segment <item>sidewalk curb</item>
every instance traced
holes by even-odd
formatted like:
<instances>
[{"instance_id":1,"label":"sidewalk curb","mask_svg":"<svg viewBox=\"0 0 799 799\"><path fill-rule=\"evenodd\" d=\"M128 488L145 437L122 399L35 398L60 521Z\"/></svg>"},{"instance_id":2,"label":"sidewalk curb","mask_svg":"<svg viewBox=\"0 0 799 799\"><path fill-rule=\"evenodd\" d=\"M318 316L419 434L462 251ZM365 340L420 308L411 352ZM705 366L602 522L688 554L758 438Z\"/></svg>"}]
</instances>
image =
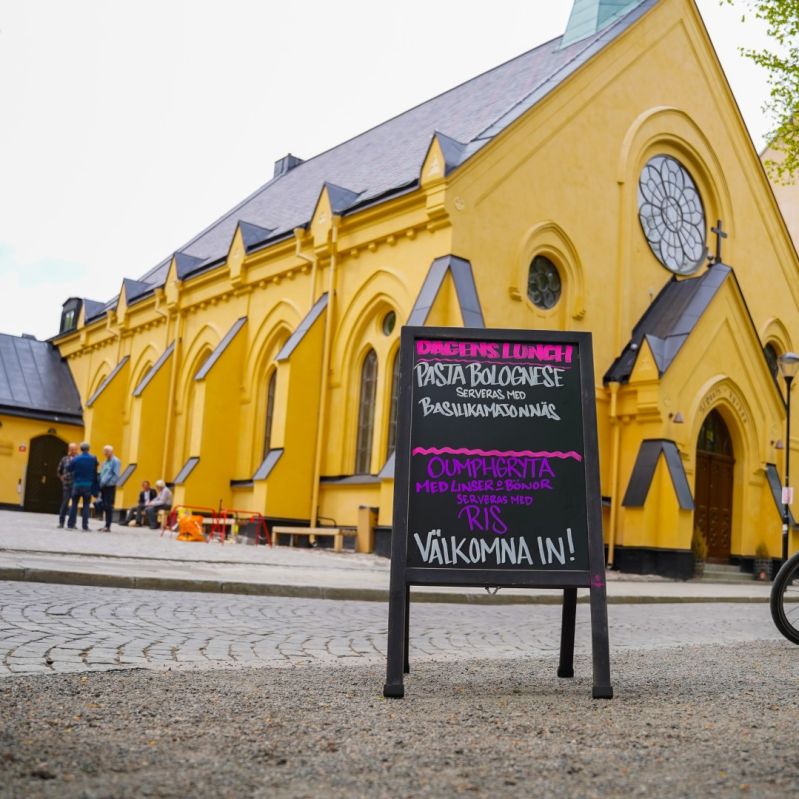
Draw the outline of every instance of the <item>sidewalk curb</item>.
<instances>
[{"instance_id":1,"label":"sidewalk curb","mask_svg":"<svg viewBox=\"0 0 799 799\"><path fill-rule=\"evenodd\" d=\"M381 602L388 603L389 590L364 588L309 586L225 581L101 574L33 568L0 567L0 581L30 582L165 591L176 591L316 599ZM413 602L455 604L506 605L516 604L561 605L561 595L555 590L549 595L499 594L493 595L433 592L414 589L412 595ZM682 596L672 597L639 595L607 597L608 604L673 604L696 603L768 603L768 597L702 597ZM588 603L588 596L580 596L577 603Z\"/></svg>"}]
</instances>

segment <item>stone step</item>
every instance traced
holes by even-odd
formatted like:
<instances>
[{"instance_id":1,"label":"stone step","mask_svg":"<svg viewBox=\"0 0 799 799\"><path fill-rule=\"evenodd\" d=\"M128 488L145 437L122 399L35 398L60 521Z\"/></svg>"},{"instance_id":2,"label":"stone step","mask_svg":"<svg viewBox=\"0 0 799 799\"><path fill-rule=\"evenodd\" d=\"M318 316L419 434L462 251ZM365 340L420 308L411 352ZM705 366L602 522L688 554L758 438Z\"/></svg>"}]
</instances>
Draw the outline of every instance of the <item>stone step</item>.
<instances>
[{"instance_id":1,"label":"stone step","mask_svg":"<svg viewBox=\"0 0 799 799\"><path fill-rule=\"evenodd\" d=\"M733 573L737 574L741 573L739 566L732 564L727 564L705 563L705 572L722 573Z\"/></svg>"},{"instance_id":2,"label":"stone step","mask_svg":"<svg viewBox=\"0 0 799 799\"><path fill-rule=\"evenodd\" d=\"M753 578L751 574L741 572L739 566L730 564L712 564L706 563L703 575L701 579L706 582L725 583L745 583L752 582Z\"/></svg>"}]
</instances>

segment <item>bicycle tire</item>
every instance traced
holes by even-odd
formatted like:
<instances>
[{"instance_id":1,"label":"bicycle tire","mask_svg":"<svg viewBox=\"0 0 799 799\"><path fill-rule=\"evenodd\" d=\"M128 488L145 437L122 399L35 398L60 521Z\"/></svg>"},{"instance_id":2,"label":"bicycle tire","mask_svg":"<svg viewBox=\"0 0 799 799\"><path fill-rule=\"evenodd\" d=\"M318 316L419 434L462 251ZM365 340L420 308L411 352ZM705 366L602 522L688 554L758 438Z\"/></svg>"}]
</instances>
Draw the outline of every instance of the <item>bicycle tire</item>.
<instances>
[{"instance_id":1,"label":"bicycle tire","mask_svg":"<svg viewBox=\"0 0 799 799\"><path fill-rule=\"evenodd\" d=\"M782 635L793 643L799 645L799 552L784 563L778 573L772 585L770 600L771 615L775 624ZM786 595L788 595L787 603L789 606L786 610Z\"/></svg>"}]
</instances>

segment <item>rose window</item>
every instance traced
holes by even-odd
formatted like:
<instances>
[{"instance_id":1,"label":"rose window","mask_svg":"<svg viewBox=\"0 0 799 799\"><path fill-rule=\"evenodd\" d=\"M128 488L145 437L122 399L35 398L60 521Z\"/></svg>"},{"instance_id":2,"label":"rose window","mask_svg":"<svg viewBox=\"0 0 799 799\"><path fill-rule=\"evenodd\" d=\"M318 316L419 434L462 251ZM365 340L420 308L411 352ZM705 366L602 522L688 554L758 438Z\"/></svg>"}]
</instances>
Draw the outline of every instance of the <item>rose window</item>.
<instances>
[{"instance_id":1,"label":"rose window","mask_svg":"<svg viewBox=\"0 0 799 799\"><path fill-rule=\"evenodd\" d=\"M561 296L561 280L557 269L550 259L541 255L536 255L531 264L528 273L528 297L535 306L541 309L549 309L555 306Z\"/></svg>"},{"instance_id":2,"label":"rose window","mask_svg":"<svg viewBox=\"0 0 799 799\"><path fill-rule=\"evenodd\" d=\"M674 273L683 275L693 273L706 258L705 233L705 216L702 201L691 175L677 160L669 156L660 155L654 157L644 166L639 180L638 203L639 219L650 248L661 264Z\"/></svg>"}]
</instances>

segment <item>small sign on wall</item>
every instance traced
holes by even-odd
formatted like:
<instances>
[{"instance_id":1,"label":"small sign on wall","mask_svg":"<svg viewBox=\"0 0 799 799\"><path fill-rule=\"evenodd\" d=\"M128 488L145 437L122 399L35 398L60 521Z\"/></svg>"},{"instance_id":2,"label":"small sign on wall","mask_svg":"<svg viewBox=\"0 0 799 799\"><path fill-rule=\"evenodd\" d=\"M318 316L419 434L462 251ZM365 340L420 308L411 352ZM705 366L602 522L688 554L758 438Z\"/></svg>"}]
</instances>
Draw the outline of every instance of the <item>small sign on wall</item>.
<instances>
[{"instance_id":1,"label":"small sign on wall","mask_svg":"<svg viewBox=\"0 0 799 799\"><path fill-rule=\"evenodd\" d=\"M794 490L792 486L784 486L782 489L782 504L787 504L789 505L793 503L794 495Z\"/></svg>"}]
</instances>

